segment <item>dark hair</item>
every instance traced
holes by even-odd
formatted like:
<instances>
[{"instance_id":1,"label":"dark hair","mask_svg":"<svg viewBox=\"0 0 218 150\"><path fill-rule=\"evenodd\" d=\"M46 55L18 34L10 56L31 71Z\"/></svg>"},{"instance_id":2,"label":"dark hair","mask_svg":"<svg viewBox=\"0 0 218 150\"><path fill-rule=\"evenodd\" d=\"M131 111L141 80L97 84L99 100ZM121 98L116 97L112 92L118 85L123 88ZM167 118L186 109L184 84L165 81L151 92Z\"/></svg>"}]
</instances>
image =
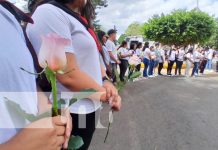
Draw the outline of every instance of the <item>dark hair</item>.
<instances>
[{"instance_id":1,"label":"dark hair","mask_svg":"<svg viewBox=\"0 0 218 150\"><path fill-rule=\"evenodd\" d=\"M142 47L142 43L140 41L137 45L137 49L138 48Z\"/></svg>"},{"instance_id":2,"label":"dark hair","mask_svg":"<svg viewBox=\"0 0 218 150\"><path fill-rule=\"evenodd\" d=\"M90 26L91 24L92 26L92 22L95 18L96 12L95 14L95 9L92 3L92 0L87 0L87 3L84 8L81 9L81 15L86 18ZM40 5L47 3L51 1L54 1L52 0L29 0L28 4L28 8L31 13L33 13L36 8ZM72 3L76 0L54 0L62 4Z\"/></svg>"},{"instance_id":3,"label":"dark hair","mask_svg":"<svg viewBox=\"0 0 218 150\"><path fill-rule=\"evenodd\" d=\"M149 48L149 42L145 42L143 49L144 52L146 48Z\"/></svg>"},{"instance_id":4,"label":"dark hair","mask_svg":"<svg viewBox=\"0 0 218 150\"><path fill-rule=\"evenodd\" d=\"M122 47L123 47L128 44L127 43L126 41L125 41L123 41L119 47L118 50Z\"/></svg>"},{"instance_id":5,"label":"dark hair","mask_svg":"<svg viewBox=\"0 0 218 150\"><path fill-rule=\"evenodd\" d=\"M104 45L103 41L103 37L107 34L103 31L101 30L100 29L97 33L99 41L100 41L102 45Z\"/></svg>"},{"instance_id":6,"label":"dark hair","mask_svg":"<svg viewBox=\"0 0 218 150\"><path fill-rule=\"evenodd\" d=\"M155 43L155 46L160 46L160 44L159 43Z\"/></svg>"},{"instance_id":7,"label":"dark hair","mask_svg":"<svg viewBox=\"0 0 218 150\"><path fill-rule=\"evenodd\" d=\"M135 50L135 48L136 44L134 43L133 42L130 46L130 50Z\"/></svg>"},{"instance_id":8,"label":"dark hair","mask_svg":"<svg viewBox=\"0 0 218 150\"><path fill-rule=\"evenodd\" d=\"M113 29L110 29L108 32L109 37L111 34L117 33L117 31Z\"/></svg>"}]
</instances>

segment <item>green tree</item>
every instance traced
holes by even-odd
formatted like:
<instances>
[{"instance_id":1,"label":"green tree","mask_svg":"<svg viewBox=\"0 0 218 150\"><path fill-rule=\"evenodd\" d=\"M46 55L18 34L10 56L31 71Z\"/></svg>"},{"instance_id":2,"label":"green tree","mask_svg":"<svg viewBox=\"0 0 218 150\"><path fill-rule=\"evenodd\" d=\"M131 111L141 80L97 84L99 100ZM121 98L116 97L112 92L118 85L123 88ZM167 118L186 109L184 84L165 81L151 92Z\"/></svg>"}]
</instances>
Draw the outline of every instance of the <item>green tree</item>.
<instances>
[{"instance_id":1,"label":"green tree","mask_svg":"<svg viewBox=\"0 0 218 150\"><path fill-rule=\"evenodd\" d=\"M146 23L144 25L144 33L147 38L151 40L160 42L164 44L171 45L175 44L179 46L181 45L198 44L196 43L203 44L209 40L213 34L216 28L216 22L214 18L203 12L199 10L196 9L191 11L181 10L177 10L168 15L154 16L156 17L151 19Z\"/></svg>"},{"instance_id":2,"label":"green tree","mask_svg":"<svg viewBox=\"0 0 218 150\"><path fill-rule=\"evenodd\" d=\"M136 22L134 23L133 23L130 25L128 27L125 33L127 36L132 36L143 35L143 28L141 27L144 27L140 24Z\"/></svg>"},{"instance_id":3,"label":"green tree","mask_svg":"<svg viewBox=\"0 0 218 150\"><path fill-rule=\"evenodd\" d=\"M214 47L217 49L218 49L218 17L216 20L217 26L212 36L206 44L207 46Z\"/></svg>"},{"instance_id":4,"label":"green tree","mask_svg":"<svg viewBox=\"0 0 218 150\"><path fill-rule=\"evenodd\" d=\"M123 34L119 37L118 42L120 45L125 39L127 37L126 34Z\"/></svg>"},{"instance_id":5,"label":"green tree","mask_svg":"<svg viewBox=\"0 0 218 150\"><path fill-rule=\"evenodd\" d=\"M92 0L92 2L95 8L107 7L107 0Z\"/></svg>"}]
</instances>

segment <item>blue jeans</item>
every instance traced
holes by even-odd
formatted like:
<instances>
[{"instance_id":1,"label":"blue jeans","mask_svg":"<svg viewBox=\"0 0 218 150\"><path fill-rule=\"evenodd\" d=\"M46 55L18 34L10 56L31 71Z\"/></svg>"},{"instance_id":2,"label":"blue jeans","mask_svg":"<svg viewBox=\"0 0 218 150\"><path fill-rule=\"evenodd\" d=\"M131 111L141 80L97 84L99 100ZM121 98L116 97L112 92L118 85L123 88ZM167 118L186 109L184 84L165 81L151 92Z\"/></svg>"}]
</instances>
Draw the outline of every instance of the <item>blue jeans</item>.
<instances>
[{"instance_id":1,"label":"blue jeans","mask_svg":"<svg viewBox=\"0 0 218 150\"><path fill-rule=\"evenodd\" d=\"M154 60L150 60L149 70L148 75L151 76L153 75L153 73L155 62Z\"/></svg>"},{"instance_id":2,"label":"blue jeans","mask_svg":"<svg viewBox=\"0 0 218 150\"><path fill-rule=\"evenodd\" d=\"M208 59L206 69L211 70L212 68L212 59Z\"/></svg>"},{"instance_id":3,"label":"blue jeans","mask_svg":"<svg viewBox=\"0 0 218 150\"><path fill-rule=\"evenodd\" d=\"M150 60L146 58L145 57L143 61L144 65L143 77L148 77L148 73L146 72L148 72L148 68L150 64Z\"/></svg>"},{"instance_id":4,"label":"blue jeans","mask_svg":"<svg viewBox=\"0 0 218 150\"><path fill-rule=\"evenodd\" d=\"M198 74L199 68L200 63L198 62L194 62L194 67L192 71L192 76L196 75L195 74L195 73Z\"/></svg>"}]
</instances>

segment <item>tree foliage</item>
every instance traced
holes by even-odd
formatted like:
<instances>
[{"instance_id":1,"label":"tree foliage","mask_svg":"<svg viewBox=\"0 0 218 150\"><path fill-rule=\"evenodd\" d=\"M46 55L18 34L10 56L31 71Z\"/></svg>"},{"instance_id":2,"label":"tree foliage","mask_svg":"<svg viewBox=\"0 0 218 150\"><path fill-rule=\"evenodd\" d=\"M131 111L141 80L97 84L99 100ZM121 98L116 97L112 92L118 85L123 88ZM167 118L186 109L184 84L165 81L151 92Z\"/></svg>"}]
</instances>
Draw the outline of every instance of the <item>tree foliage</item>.
<instances>
[{"instance_id":1,"label":"tree foliage","mask_svg":"<svg viewBox=\"0 0 218 150\"><path fill-rule=\"evenodd\" d=\"M147 38L151 40L160 42L164 44L171 45L175 44L176 45L186 45L199 43L202 44L208 41L213 34L213 31L214 33L216 27L216 23L214 18L208 15L208 14L196 9L190 11L182 10L177 10L167 15L162 15L158 17L157 16L151 19L146 23L144 25L144 33Z\"/></svg>"},{"instance_id":2,"label":"tree foliage","mask_svg":"<svg viewBox=\"0 0 218 150\"><path fill-rule=\"evenodd\" d=\"M217 26L213 34L209 40L206 44L207 46L214 47L217 49L218 49L218 19L217 21Z\"/></svg>"},{"instance_id":3,"label":"tree foliage","mask_svg":"<svg viewBox=\"0 0 218 150\"><path fill-rule=\"evenodd\" d=\"M118 42L119 43L121 44L125 39L127 37L126 34L123 34L119 37Z\"/></svg>"},{"instance_id":4,"label":"tree foliage","mask_svg":"<svg viewBox=\"0 0 218 150\"><path fill-rule=\"evenodd\" d=\"M107 7L107 0L92 0L92 2L95 8L106 7Z\"/></svg>"},{"instance_id":5,"label":"tree foliage","mask_svg":"<svg viewBox=\"0 0 218 150\"><path fill-rule=\"evenodd\" d=\"M133 24L129 25L125 33L127 36L132 36L143 35L143 28L141 27L144 27L140 24L135 22L136 23L131 23Z\"/></svg>"}]
</instances>

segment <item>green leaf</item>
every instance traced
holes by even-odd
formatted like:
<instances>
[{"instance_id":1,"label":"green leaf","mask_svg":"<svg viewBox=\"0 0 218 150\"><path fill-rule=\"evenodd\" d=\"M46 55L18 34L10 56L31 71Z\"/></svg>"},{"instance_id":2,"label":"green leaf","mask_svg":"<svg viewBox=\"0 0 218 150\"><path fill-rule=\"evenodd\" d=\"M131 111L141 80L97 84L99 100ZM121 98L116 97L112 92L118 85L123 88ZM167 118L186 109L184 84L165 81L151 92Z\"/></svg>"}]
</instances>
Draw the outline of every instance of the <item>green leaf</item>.
<instances>
[{"instance_id":1,"label":"green leaf","mask_svg":"<svg viewBox=\"0 0 218 150\"><path fill-rule=\"evenodd\" d=\"M84 144L83 139L79 136L71 136L71 137L68 144L68 150L76 150L83 146Z\"/></svg>"},{"instance_id":2,"label":"green leaf","mask_svg":"<svg viewBox=\"0 0 218 150\"><path fill-rule=\"evenodd\" d=\"M79 100L75 98L72 98L70 101L69 106L70 106Z\"/></svg>"},{"instance_id":3,"label":"green leaf","mask_svg":"<svg viewBox=\"0 0 218 150\"><path fill-rule=\"evenodd\" d=\"M141 76L141 72L134 72L130 77L131 81L132 80Z\"/></svg>"},{"instance_id":4,"label":"green leaf","mask_svg":"<svg viewBox=\"0 0 218 150\"><path fill-rule=\"evenodd\" d=\"M7 98L4 99L6 99L5 103L7 108L9 112L13 112L17 114L30 122L34 122L43 118L50 117L51 117L51 110L50 112L46 112L40 115L36 116L32 114L30 114L23 110L20 106L20 105Z\"/></svg>"}]
</instances>

